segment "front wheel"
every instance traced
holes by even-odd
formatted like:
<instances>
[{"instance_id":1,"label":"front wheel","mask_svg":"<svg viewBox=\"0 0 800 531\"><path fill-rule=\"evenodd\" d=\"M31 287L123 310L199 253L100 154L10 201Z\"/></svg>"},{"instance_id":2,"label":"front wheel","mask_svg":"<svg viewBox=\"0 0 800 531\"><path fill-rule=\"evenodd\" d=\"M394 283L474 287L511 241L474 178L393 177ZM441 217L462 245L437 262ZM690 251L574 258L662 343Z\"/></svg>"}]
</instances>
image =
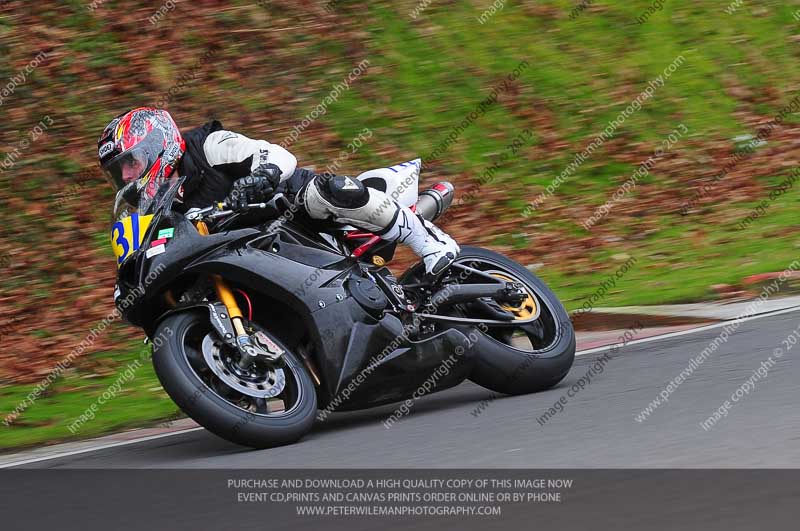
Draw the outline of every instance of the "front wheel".
<instances>
[{"instance_id":1,"label":"front wheel","mask_svg":"<svg viewBox=\"0 0 800 531\"><path fill-rule=\"evenodd\" d=\"M455 263L504 280L521 283L524 287L527 297L520 305L502 306L503 310L512 314L515 322L521 322L519 326L479 326L479 331L471 336L477 338L471 347L475 364L469 378L480 385L496 392L511 395L531 393L553 387L565 377L573 364L576 346L574 329L567 313L560 301L544 282L526 268L496 252L478 247L465 246ZM463 317L480 318L473 306L465 305L458 308L458 313Z\"/></svg>"},{"instance_id":2,"label":"front wheel","mask_svg":"<svg viewBox=\"0 0 800 531\"><path fill-rule=\"evenodd\" d=\"M295 442L311 429L316 414L317 402L314 385L300 360L278 341L274 341L284 350L285 365L280 369L261 364L255 364L245 374L234 365L235 354L219 341L210 323L208 311L189 310L169 316L158 325L156 334L168 339L154 349L153 360L155 371L164 389L172 399L188 416L213 433L234 443L255 448L273 447Z\"/></svg>"}]
</instances>

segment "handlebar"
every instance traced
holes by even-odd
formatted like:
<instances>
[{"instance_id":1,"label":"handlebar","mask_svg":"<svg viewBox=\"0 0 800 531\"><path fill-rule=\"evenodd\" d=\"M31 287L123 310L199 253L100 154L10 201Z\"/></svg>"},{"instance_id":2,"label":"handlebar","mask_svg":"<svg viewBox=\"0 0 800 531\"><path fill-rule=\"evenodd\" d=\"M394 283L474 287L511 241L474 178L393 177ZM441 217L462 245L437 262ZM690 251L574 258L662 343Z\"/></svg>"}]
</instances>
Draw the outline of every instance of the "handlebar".
<instances>
[{"instance_id":1,"label":"handlebar","mask_svg":"<svg viewBox=\"0 0 800 531\"><path fill-rule=\"evenodd\" d=\"M232 210L226 202L220 202L214 205L201 209L192 209L187 212L186 218L192 221L202 220L204 219L213 220L228 216L232 214L254 209L263 209L268 207L267 203L255 203L249 204L243 209Z\"/></svg>"}]
</instances>

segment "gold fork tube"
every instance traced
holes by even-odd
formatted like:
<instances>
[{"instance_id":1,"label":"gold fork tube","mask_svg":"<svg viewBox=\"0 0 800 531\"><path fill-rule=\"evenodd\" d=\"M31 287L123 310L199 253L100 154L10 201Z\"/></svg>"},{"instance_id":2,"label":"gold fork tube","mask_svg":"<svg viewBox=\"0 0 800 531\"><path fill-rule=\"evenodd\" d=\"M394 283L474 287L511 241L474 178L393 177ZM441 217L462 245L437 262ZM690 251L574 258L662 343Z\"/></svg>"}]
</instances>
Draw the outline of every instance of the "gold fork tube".
<instances>
[{"instance_id":1,"label":"gold fork tube","mask_svg":"<svg viewBox=\"0 0 800 531\"><path fill-rule=\"evenodd\" d=\"M220 275L212 275L213 280L218 298L225 306L232 321L237 336L247 335L242 322L243 316L242 312L238 305L232 292ZM198 221L196 225L197 229L200 234L205 236L209 234L207 225L202 221Z\"/></svg>"}]
</instances>

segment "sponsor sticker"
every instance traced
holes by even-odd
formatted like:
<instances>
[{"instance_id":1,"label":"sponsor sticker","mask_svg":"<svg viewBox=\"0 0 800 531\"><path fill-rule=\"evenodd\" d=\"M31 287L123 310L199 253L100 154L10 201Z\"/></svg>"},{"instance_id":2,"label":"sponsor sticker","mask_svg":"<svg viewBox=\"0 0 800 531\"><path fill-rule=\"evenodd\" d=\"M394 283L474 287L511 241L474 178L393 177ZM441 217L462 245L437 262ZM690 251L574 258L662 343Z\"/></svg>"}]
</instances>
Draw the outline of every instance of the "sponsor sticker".
<instances>
[{"instance_id":1,"label":"sponsor sticker","mask_svg":"<svg viewBox=\"0 0 800 531\"><path fill-rule=\"evenodd\" d=\"M173 144L166 150L163 156L165 160L171 161L172 160L176 160L179 156L180 152L180 148L178 144Z\"/></svg>"},{"instance_id":2,"label":"sponsor sticker","mask_svg":"<svg viewBox=\"0 0 800 531\"><path fill-rule=\"evenodd\" d=\"M155 240L151 242L151 246L149 247L156 247L160 245L165 245L167 241L167 239L165 238L160 238L162 239Z\"/></svg>"},{"instance_id":3,"label":"sponsor sticker","mask_svg":"<svg viewBox=\"0 0 800 531\"><path fill-rule=\"evenodd\" d=\"M174 234L174 228L165 228L167 229L162 229L159 231L157 236L159 240L165 238L173 238Z\"/></svg>"},{"instance_id":4,"label":"sponsor sticker","mask_svg":"<svg viewBox=\"0 0 800 531\"><path fill-rule=\"evenodd\" d=\"M114 147L114 143L112 142L108 142L104 144L99 148L99 157L101 158L111 153Z\"/></svg>"},{"instance_id":5,"label":"sponsor sticker","mask_svg":"<svg viewBox=\"0 0 800 531\"><path fill-rule=\"evenodd\" d=\"M148 259L161 254L165 252L165 246L166 245L162 244L155 247L152 247L146 251L145 255Z\"/></svg>"}]
</instances>

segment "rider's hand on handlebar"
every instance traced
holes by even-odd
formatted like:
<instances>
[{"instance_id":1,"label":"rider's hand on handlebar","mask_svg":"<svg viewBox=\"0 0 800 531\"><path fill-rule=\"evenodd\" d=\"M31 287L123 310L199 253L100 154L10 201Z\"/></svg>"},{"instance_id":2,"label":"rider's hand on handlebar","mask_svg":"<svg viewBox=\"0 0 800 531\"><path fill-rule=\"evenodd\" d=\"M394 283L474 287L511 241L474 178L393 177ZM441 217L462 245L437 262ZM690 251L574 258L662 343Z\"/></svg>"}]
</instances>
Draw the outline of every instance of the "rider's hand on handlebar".
<instances>
[{"instance_id":1,"label":"rider's hand on handlebar","mask_svg":"<svg viewBox=\"0 0 800 531\"><path fill-rule=\"evenodd\" d=\"M237 180L234 185L225 202L232 210L242 210L246 209L248 204L263 202L269 200L273 194L280 180L281 171L275 164L265 164L255 169L252 175Z\"/></svg>"},{"instance_id":2,"label":"rider's hand on handlebar","mask_svg":"<svg viewBox=\"0 0 800 531\"><path fill-rule=\"evenodd\" d=\"M266 179L274 190L278 186L282 172L278 166L272 163L266 163L260 165L251 172L253 177Z\"/></svg>"}]
</instances>

